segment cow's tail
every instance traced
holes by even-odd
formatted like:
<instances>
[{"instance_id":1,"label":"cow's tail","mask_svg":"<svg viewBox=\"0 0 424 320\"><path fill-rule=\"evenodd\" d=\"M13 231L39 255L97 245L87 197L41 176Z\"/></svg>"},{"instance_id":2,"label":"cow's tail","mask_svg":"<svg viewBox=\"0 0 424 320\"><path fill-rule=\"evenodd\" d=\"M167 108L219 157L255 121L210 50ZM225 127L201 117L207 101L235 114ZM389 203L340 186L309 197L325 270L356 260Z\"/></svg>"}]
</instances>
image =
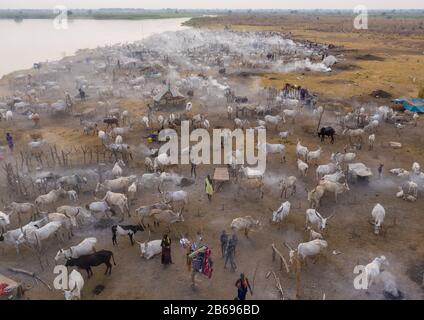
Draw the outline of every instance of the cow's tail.
<instances>
[{"instance_id":1,"label":"cow's tail","mask_svg":"<svg viewBox=\"0 0 424 320\"><path fill-rule=\"evenodd\" d=\"M116 262L115 262L113 253L111 253L111 256L114 264L116 267Z\"/></svg>"}]
</instances>

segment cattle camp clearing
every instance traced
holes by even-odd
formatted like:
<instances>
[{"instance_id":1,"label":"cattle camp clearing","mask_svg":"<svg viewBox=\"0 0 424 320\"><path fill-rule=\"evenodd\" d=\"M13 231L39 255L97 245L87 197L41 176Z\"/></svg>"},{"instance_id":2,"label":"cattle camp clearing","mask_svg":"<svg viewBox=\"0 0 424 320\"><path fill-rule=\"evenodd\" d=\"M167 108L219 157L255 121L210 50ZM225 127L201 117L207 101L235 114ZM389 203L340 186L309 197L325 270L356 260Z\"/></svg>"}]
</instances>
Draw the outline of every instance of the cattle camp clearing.
<instances>
[{"instance_id":1,"label":"cattle camp clearing","mask_svg":"<svg viewBox=\"0 0 424 320\"><path fill-rule=\"evenodd\" d=\"M424 286L423 206L424 202L424 45L423 16L371 16L369 30L354 30L351 16L292 13L276 14L254 12L187 19L184 30L155 34L141 41L84 49L59 61L34 62L34 68L13 72L0 79L0 134L1 138L0 189L0 282L11 282L11 290L24 299L235 299L234 283L242 272L248 277L255 293L247 299L293 300L298 299L344 299L349 300L422 299ZM229 163L211 164L170 163L168 153L161 153L160 132L177 133L179 157L191 157L197 143L182 144L183 124L187 124L189 133L198 128L219 139L209 151L233 146ZM235 128L256 135L265 131L267 143L253 143L254 153L266 153L266 171L235 161L246 156L230 134ZM232 259L237 269L224 265L220 237L223 231L237 239ZM55 266L66 266L72 286L66 290L54 288ZM169 234L172 264L163 264L163 234ZM366 287L358 287L358 278L363 274Z\"/></svg>"}]
</instances>

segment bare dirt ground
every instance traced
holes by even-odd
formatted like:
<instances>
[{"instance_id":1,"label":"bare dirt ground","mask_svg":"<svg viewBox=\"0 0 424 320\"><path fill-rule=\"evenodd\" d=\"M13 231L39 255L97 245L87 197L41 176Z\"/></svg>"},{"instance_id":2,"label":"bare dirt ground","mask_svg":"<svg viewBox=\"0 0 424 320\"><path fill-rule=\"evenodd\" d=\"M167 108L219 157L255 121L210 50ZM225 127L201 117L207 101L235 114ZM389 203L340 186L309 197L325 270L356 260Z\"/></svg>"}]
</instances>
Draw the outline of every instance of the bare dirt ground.
<instances>
[{"instance_id":1,"label":"bare dirt ground","mask_svg":"<svg viewBox=\"0 0 424 320\"><path fill-rule=\"evenodd\" d=\"M68 247L89 236L96 236L99 241L98 249L113 250L117 265L113 267L112 276L103 276L104 266L94 268L94 277L87 281L85 272L81 271L86 281L83 293L83 299L233 299L236 293L234 282L242 271L253 281L255 270L254 295L248 299L278 299L274 281L264 277L271 270L275 270L280 278L287 299L295 299L295 275L280 271L278 262L272 262L270 245L274 242L287 259L289 254L282 243L287 242L293 245L309 239L304 229L305 211L308 207L305 188L312 189L316 184L314 165L305 179L299 176L296 165L295 145L298 137L311 150L321 145L324 151L319 163L327 163L332 152L341 151L348 142L346 137L336 136L336 144L320 143L314 132L317 123L303 116L295 124L287 123L280 131L290 130L294 132L285 144L288 149L287 163L281 164L277 156L268 156L264 199L258 199L256 193L242 193L237 197L237 185L228 182L209 204L203 191L204 177L213 172L213 166L199 166L195 184L184 189L189 192L190 202L184 213L185 223L177 226L178 232L187 232L193 237L200 230L205 242L211 247L214 266L212 280L199 275L197 289L190 287L190 275L185 264L185 250L179 247L177 234L172 234L172 252L174 265L162 267L159 256L147 261L141 258L138 244L132 247L127 238L118 239L118 247L112 246L110 229L94 229L90 225L76 231L76 236L64 245ZM350 185L350 192L341 195L337 204L332 195L325 195L320 212L325 216L335 213L325 237L329 244L326 256L313 265L310 261L301 271L302 299L322 299L324 292L326 299L384 299L382 284L372 287L368 292L355 290L353 286L353 270L356 265L370 263L376 256L385 255L390 263L386 269L395 275L398 287L407 299L423 299L422 277L424 272L424 236L422 224L423 189L417 202L409 203L395 197L398 185L404 180L390 175L388 169L400 167L409 169L414 161L424 163L424 124L421 120L417 127L409 126L399 134L392 125L385 124L378 129L376 146L371 152L365 148L358 152L358 160L369 166L375 173L368 184L358 183ZM406 48L404 53L394 44L395 36L375 34L364 36L349 31L344 33L319 29L311 30L304 24L292 21L285 28L292 30L295 37L338 44L349 41L345 48L354 51L348 55L348 62L358 67L360 75L355 76L356 71L340 71L327 75L260 75L259 80L281 87L285 82L296 83L319 93L322 101L336 101L347 108L355 97L362 95L365 102L384 104L389 100L378 101L367 95L375 89L382 89L397 95L416 95L416 86L408 77L410 72L423 81L422 53L424 48L422 36L405 35L416 48ZM239 241L236 254L237 272L233 273L224 269L220 253L219 236L222 230L230 231L230 224L233 218L249 215L262 219L263 227L246 238L242 233L238 234ZM7 248L0 258L0 272L31 285L32 280L24 276L14 275L6 270L9 266L32 270L51 284L53 280L54 257L61 244L52 241L46 255L51 264L42 271L33 253L24 248L18 257L13 248ZM78 119L42 119L40 133L53 143L67 145L77 144L90 145L100 144L96 137L83 136ZM282 176L298 176L298 193L289 199L292 204L290 215L281 228L270 223L271 212L281 204L277 182ZM0 135L4 137L5 131L12 131L17 147L29 141L28 131L32 125L27 119L16 117L13 126L0 122ZM386 209L386 232L376 237L369 222L371 211L376 203L381 203ZM64 299L60 291L49 291L40 283L25 293L28 299ZM144 102L136 99L120 99L120 105L137 117L146 113ZM212 124L232 128L223 107L208 111L208 118ZM259 28L280 29L287 21L270 26L266 23L246 27L246 23L242 16L239 21L218 21L218 26L233 24L232 28ZM131 208L132 212L137 207L155 202L160 198L155 191L145 189ZM355 55L373 54L384 57L384 61L353 61ZM128 143L145 142L141 128L136 128ZM125 173L143 173L144 169L137 161L130 164ZM400 141L404 148L397 150L384 147L383 142ZM89 192L80 198L81 206L93 201L93 196ZM334 124L332 113L327 112L324 117L322 125ZM190 166L179 166L175 171L189 177ZM277 132L268 131L267 141L278 142ZM385 166L382 180L377 178L377 167L382 162ZM97 285L104 285L104 290L98 296L92 293ZM134 237L139 241L145 241L147 233L139 233ZM163 230L152 233L152 239L161 239ZM138 223L134 218L125 222ZM336 255L331 254L336 250L342 253ZM353 80L356 86L347 86Z\"/></svg>"}]
</instances>

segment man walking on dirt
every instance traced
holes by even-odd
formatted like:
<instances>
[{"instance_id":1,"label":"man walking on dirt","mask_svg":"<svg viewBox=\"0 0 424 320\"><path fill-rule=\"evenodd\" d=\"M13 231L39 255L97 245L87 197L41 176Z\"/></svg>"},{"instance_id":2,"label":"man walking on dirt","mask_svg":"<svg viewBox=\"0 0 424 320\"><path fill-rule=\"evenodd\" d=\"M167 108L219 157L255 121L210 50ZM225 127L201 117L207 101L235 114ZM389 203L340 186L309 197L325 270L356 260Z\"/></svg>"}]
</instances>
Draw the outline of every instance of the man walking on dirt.
<instances>
[{"instance_id":1,"label":"man walking on dirt","mask_svg":"<svg viewBox=\"0 0 424 320\"><path fill-rule=\"evenodd\" d=\"M235 300L246 300L246 296L248 291L250 291L251 295L253 295L253 292L250 285L249 281L247 277L245 277L244 273L240 273L240 278L236 281L235 285L237 288L237 296Z\"/></svg>"},{"instance_id":2,"label":"man walking on dirt","mask_svg":"<svg viewBox=\"0 0 424 320\"><path fill-rule=\"evenodd\" d=\"M383 164L380 164L378 168L379 179L380 177L380 180L382 176L382 172L384 165Z\"/></svg>"},{"instance_id":3,"label":"man walking on dirt","mask_svg":"<svg viewBox=\"0 0 424 320\"><path fill-rule=\"evenodd\" d=\"M220 237L221 249L222 254L222 258L224 258L225 254L225 250L228 242L228 236L225 230L223 230Z\"/></svg>"},{"instance_id":4,"label":"man walking on dirt","mask_svg":"<svg viewBox=\"0 0 424 320\"><path fill-rule=\"evenodd\" d=\"M237 268L237 266L234 260L235 254L235 250L236 244L233 238L232 238L228 240L227 245L225 252L225 258L224 269L226 269L226 266L228 262L228 260L230 261L231 269L232 273L233 271L234 273Z\"/></svg>"},{"instance_id":5,"label":"man walking on dirt","mask_svg":"<svg viewBox=\"0 0 424 320\"><path fill-rule=\"evenodd\" d=\"M6 133L6 140L9 148L11 152L13 152L14 146L13 138L12 137L10 133Z\"/></svg>"},{"instance_id":6,"label":"man walking on dirt","mask_svg":"<svg viewBox=\"0 0 424 320\"><path fill-rule=\"evenodd\" d=\"M197 178L197 174L196 171L197 165L195 163L191 162L191 176L192 178L194 174L194 178Z\"/></svg>"}]
</instances>

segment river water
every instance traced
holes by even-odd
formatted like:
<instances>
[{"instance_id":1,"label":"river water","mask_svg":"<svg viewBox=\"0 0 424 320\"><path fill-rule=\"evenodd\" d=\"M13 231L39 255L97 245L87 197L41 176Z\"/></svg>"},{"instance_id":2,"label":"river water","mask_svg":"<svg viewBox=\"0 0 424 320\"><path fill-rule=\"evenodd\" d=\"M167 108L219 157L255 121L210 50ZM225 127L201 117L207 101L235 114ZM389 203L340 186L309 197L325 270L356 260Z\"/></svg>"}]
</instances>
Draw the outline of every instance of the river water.
<instances>
[{"instance_id":1,"label":"river water","mask_svg":"<svg viewBox=\"0 0 424 320\"><path fill-rule=\"evenodd\" d=\"M73 55L78 49L93 48L100 46L137 41L157 33L187 29L181 24L189 19L183 18L176 19L155 19L134 21L130 20L86 20L82 19L69 21L67 29L59 29L54 27L53 20L41 19L29 19L18 22L11 20L0 20L0 77L13 71L31 68L35 62L58 60L66 56Z\"/></svg>"}]
</instances>

